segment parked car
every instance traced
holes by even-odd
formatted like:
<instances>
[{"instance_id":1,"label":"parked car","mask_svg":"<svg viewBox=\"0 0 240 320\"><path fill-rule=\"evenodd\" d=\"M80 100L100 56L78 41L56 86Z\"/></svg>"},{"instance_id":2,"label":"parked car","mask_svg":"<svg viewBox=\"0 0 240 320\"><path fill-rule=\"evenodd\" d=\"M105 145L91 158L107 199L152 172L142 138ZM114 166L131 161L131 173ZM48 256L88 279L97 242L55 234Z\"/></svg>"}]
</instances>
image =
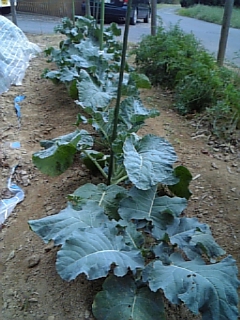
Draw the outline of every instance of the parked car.
<instances>
[{"instance_id":1,"label":"parked car","mask_svg":"<svg viewBox=\"0 0 240 320\"><path fill-rule=\"evenodd\" d=\"M11 11L11 5L10 0L0 0L0 13L4 15L5 14L9 14ZM17 3L16 0L15 1L14 3L16 7Z\"/></svg>"},{"instance_id":2,"label":"parked car","mask_svg":"<svg viewBox=\"0 0 240 320\"><path fill-rule=\"evenodd\" d=\"M105 22L125 22L126 19L127 5L128 0L105 0ZM149 0L132 0L132 7L130 21L130 25L135 25L138 19L143 19L144 22L148 24L151 12ZM101 1L97 0L98 1L90 1L91 15L99 19L100 11ZM84 15L86 11L86 5L83 1L82 9Z\"/></svg>"}]
</instances>

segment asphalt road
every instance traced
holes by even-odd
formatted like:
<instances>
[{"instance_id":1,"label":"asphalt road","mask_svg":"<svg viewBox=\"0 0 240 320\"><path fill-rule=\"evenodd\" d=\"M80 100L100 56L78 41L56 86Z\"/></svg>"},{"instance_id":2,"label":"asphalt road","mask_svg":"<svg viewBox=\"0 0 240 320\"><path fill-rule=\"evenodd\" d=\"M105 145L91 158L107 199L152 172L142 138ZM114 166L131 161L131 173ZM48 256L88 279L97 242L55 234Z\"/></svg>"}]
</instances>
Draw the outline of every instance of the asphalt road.
<instances>
[{"instance_id":1,"label":"asphalt road","mask_svg":"<svg viewBox=\"0 0 240 320\"><path fill-rule=\"evenodd\" d=\"M190 18L179 16L175 14L175 8L166 7L162 9L158 10L158 14L162 20L164 28L168 28L172 24L178 23L182 30L188 33L192 32L208 51L216 56L218 49L221 30L221 26L214 24ZM61 22L61 18L39 15L33 14L19 13L17 14L18 26L26 33L46 34L54 32L54 27ZM240 30L236 29L230 28L226 52L226 60L234 63L240 66L240 58L235 59L237 51L240 56ZM130 27L129 36L129 41L134 43L140 41L143 35L150 34L150 23L146 24L139 21L136 25ZM124 25L118 25L122 30L122 35L124 30ZM7 18L11 19L10 14Z\"/></svg>"}]
</instances>

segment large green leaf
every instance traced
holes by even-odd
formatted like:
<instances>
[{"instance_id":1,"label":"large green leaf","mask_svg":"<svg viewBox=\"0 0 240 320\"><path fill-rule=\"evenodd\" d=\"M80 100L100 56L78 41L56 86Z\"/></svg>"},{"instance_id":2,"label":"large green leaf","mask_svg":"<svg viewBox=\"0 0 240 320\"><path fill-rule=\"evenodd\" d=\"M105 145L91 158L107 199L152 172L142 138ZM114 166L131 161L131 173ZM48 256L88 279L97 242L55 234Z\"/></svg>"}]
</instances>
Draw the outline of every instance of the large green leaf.
<instances>
[{"instance_id":1,"label":"large green leaf","mask_svg":"<svg viewBox=\"0 0 240 320\"><path fill-rule=\"evenodd\" d=\"M90 134L85 130L77 130L79 129L75 130L75 131L65 135L60 136L56 138L49 140L42 140L40 141L40 145L46 149L56 144L61 145L66 145L64 144L69 143L72 145L77 148L79 144L80 147L81 143L83 146L92 147L93 145L93 140Z\"/></svg>"},{"instance_id":2,"label":"large green leaf","mask_svg":"<svg viewBox=\"0 0 240 320\"><path fill-rule=\"evenodd\" d=\"M128 80L127 82L123 81L121 89L122 95L123 96L136 97L134 98L138 99L140 98L140 94L138 89L135 84L129 84ZM129 79L129 75L128 78L126 79Z\"/></svg>"},{"instance_id":3,"label":"large green leaf","mask_svg":"<svg viewBox=\"0 0 240 320\"><path fill-rule=\"evenodd\" d=\"M88 183L75 190L71 197L73 199L79 204L81 204L89 200L95 201L99 206L103 207L105 212L108 216L117 220L120 218L117 212L119 205L119 201L127 195L127 190L124 188L117 185L112 185L108 186L102 183L97 185L92 184Z\"/></svg>"},{"instance_id":4,"label":"large green leaf","mask_svg":"<svg viewBox=\"0 0 240 320\"><path fill-rule=\"evenodd\" d=\"M125 244L122 236L118 236L108 226L105 228L92 228L86 229L82 232L73 232L71 236L67 239L58 253L57 258L56 267L59 274L63 279L69 281L75 279L79 274L84 273L90 281L91 280L107 276L108 272L112 269L114 274L118 276L124 276L130 268L135 273L138 268L143 268L144 264L144 261L139 250L130 250Z\"/></svg>"},{"instance_id":5,"label":"large green leaf","mask_svg":"<svg viewBox=\"0 0 240 320\"><path fill-rule=\"evenodd\" d=\"M92 147L93 143L92 139L88 132L84 130L76 130L75 132L62 136L52 140L47 140L41 141L41 145L46 149L38 152L34 153L32 157L34 165L37 166L40 171L51 176L56 176L61 174L69 168L73 161L75 153L79 150L88 148Z\"/></svg>"},{"instance_id":6,"label":"large green leaf","mask_svg":"<svg viewBox=\"0 0 240 320\"><path fill-rule=\"evenodd\" d=\"M137 88L141 88L150 89L151 87L151 83L149 79L145 74L141 74L136 72L131 72L130 75L129 79L129 83L130 85L133 81Z\"/></svg>"},{"instance_id":7,"label":"large green leaf","mask_svg":"<svg viewBox=\"0 0 240 320\"><path fill-rule=\"evenodd\" d=\"M76 99L78 98L77 82L77 81L76 79L68 83L67 82L65 83L68 93L71 98L75 100Z\"/></svg>"},{"instance_id":8,"label":"large green leaf","mask_svg":"<svg viewBox=\"0 0 240 320\"><path fill-rule=\"evenodd\" d=\"M132 136L126 138L123 146L124 156L124 164L130 181L135 184L137 188L146 190L159 183L170 185L175 184L179 181L173 174L173 170L172 165L177 159L174 149L165 139L150 134L145 136L141 139L134 134L130 135Z\"/></svg>"},{"instance_id":9,"label":"large green leaf","mask_svg":"<svg viewBox=\"0 0 240 320\"><path fill-rule=\"evenodd\" d=\"M190 183L192 179L192 176L190 172L186 167L182 166L179 166L175 168L174 171L175 176L179 178L180 179L178 183L177 184L168 186L168 187L176 196L183 197L187 199L189 199L192 194L189 190L188 188Z\"/></svg>"},{"instance_id":10,"label":"large green leaf","mask_svg":"<svg viewBox=\"0 0 240 320\"><path fill-rule=\"evenodd\" d=\"M99 70L103 71L107 69L108 67L109 61L113 61L113 55L112 53L108 53L105 49L103 51L99 52L99 47L97 43L91 39L88 38L74 45L74 47L78 49L78 53L76 56L71 55L71 59L75 66L79 68L89 68L94 66Z\"/></svg>"},{"instance_id":11,"label":"large green leaf","mask_svg":"<svg viewBox=\"0 0 240 320\"><path fill-rule=\"evenodd\" d=\"M103 109L107 107L112 99L115 95L116 91L116 87L108 87L108 91L106 91L103 87L98 85L94 83L90 76L86 71L82 69L79 74L80 74L80 81L77 85L77 86L79 93L79 104L83 106L84 107L89 107L95 110L96 111L99 109Z\"/></svg>"},{"instance_id":12,"label":"large green leaf","mask_svg":"<svg viewBox=\"0 0 240 320\"><path fill-rule=\"evenodd\" d=\"M85 59L90 62L93 61L96 63L97 60L95 59L99 59L99 49L96 45L91 39L87 38L86 39L80 42L81 43L74 44L74 47L78 49L78 53L80 53L80 59L84 58ZM79 60L77 59L77 61L81 61Z\"/></svg>"},{"instance_id":13,"label":"large green leaf","mask_svg":"<svg viewBox=\"0 0 240 320\"><path fill-rule=\"evenodd\" d=\"M237 319L238 314L238 310L237 306L238 300L237 288L239 284L237 277L237 271L236 262L230 255L218 263L206 265L200 257L192 261L184 261L180 254L173 254L171 257L172 265L164 266L161 261L157 261L147 266L143 272L143 280L149 283L150 289L155 292L160 289L162 289L167 299L174 304L178 304L182 301L193 313L198 314L199 310L202 314L203 320L214 320Z\"/></svg>"},{"instance_id":14,"label":"large green leaf","mask_svg":"<svg viewBox=\"0 0 240 320\"><path fill-rule=\"evenodd\" d=\"M161 260L164 265L170 265L171 263L170 257L174 252L174 247L169 245L169 244L165 242L162 242L153 247L153 251L155 255L155 258L159 258L159 260Z\"/></svg>"},{"instance_id":15,"label":"large green leaf","mask_svg":"<svg viewBox=\"0 0 240 320\"><path fill-rule=\"evenodd\" d=\"M160 292L152 293L147 286L138 288L132 277L126 276L121 278L113 276L109 276L103 283L103 290L96 295L93 303L92 310L94 315L97 320L165 320L164 307L162 299L162 295Z\"/></svg>"},{"instance_id":16,"label":"large green leaf","mask_svg":"<svg viewBox=\"0 0 240 320\"><path fill-rule=\"evenodd\" d=\"M140 249L144 243L145 238L144 237L142 233L137 231L136 229L136 225L132 223L128 223L127 225L121 234L124 236L124 240L126 244L135 249Z\"/></svg>"},{"instance_id":17,"label":"large green leaf","mask_svg":"<svg viewBox=\"0 0 240 320\"><path fill-rule=\"evenodd\" d=\"M86 69L94 66L95 65L94 61L89 61L88 57L82 56L83 55L72 54L69 59L72 62L70 63L74 63L75 66L79 68L83 68Z\"/></svg>"},{"instance_id":18,"label":"large green leaf","mask_svg":"<svg viewBox=\"0 0 240 320\"><path fill-rule=\"evenodd\" d=\"M61 71L61 75L59 79L60 79L61 82L70 82L74 80L74 79L78 79L79 78L79 74L76 68L72 67L68 67L67 66L63 67Z\"/></svg>"},{"instance_id":19,"label":"large green leaf","mask_svg":"<svg viewBox=\"0 0 240 320\"><path fill-rule=\"evenodd\" d=\"M180 218L176 218L172 224L167 227L166 231L172 244L177 244L179 248L183 250L189 259L193 259L199 255L206 254L208 257L213 258L225 254L225 251L217 244L212 236L209 226L205 224L201 223L195 218L189 218L184 217Z\"/></svg>"},{"instance_id":20,"label":"large green leaf","mask_svg":"<svg viewBox=\"0 0 240 320\"><path fill-rule=\"evenodd\" d=\"M139 127L143 124L146 119L155 117L159 115L159 111L152 109L146 109L140 100L132 97L127 98L121 102L120 109L119 119L125 123L127 127L128 131L136 127L139 129Z\"/></svg>"},{"instance_id":21,"label":"large green leaf","mask_svg":"<svg viewBox=\"0 0 240 320\"><path fill-rule=\"evenodd\" d=\"M47 79L50 79L54 84L58 84L60 82L61 72L58 70L54 70L50 71L47 69L43 72L42 77L43 77Z\"/></svg>"},{"instance_id":22,"label":"large green leaf","mask_svg":"<svg viewBox=\"0 0 240 320\"><path fill-rule=\"evenodd\" d=\"M82 205L82 208L78 210L74 210L70 204L66 208L62 210L57 214L45 217L41 219L27 221L31 229L46 242L53 240L56 245L62 244L69 238L73 231L78 230L83 230L88 227L100 227L104 223L109 221L102 208L97 205L94 201L88 201L86 204Z\"/></svg>"},{"instance_id":23,"label":"large green leaf","mask_svg":"<svg viewBox=\"0 0 240 320\"><path fill-rule=\"evenodd\" d=\"M129 196L121 201L119 209L119 214L123 219L127 221L131 221L132 219L152 221L153 225L161 229L165 230L166 226L173 221L174 216L179 216L185 208L187 203L186 199L174 197L175 198L171 198L167 196L157 197L157 185L148 190L140 190L134 187L129 191Z\"/></svg>"},{"instance_id":24,"label":"large green leaf","mask_svg":"<svg viewBox=\"0 0 240 320\"><path fill-rule=\"evenodd\" d=\"M121 29L117 26L119 25L115 23L111 23L107 28L105 28L104 32L104 36L106 36L108 38L114 38L114 36L117 37L117 36L121 36Z\"/></svg>"},{"instance_id":25,"label":"large green leaf","mask_svg":"<svg viewBox=\"0 0 240 320\"><path fill-rule=\"evenodd\" d=\"M87 122L89 123L98 131L99 131L107 142L108 146L110 145L110 141L113 127L113 118L111 112L105 113L107 112L97 112L97 111L92 114L92 118Z\"/></svg>"},{"instance_id":26,"label":"large green leaf","mask_svg":"<svg viewBox=\"0 0 240 320\"><path fill-rule=\"evenodd\" d=\"M33 154L32 159L35 166L42 172L50 176L56 176L61 174L67 170L71 165L73 163L73 159L76 152L76 148L74 146L70 145L57 145L57 144L45 150L42 150Z\"/></svg>"}]
</instances>

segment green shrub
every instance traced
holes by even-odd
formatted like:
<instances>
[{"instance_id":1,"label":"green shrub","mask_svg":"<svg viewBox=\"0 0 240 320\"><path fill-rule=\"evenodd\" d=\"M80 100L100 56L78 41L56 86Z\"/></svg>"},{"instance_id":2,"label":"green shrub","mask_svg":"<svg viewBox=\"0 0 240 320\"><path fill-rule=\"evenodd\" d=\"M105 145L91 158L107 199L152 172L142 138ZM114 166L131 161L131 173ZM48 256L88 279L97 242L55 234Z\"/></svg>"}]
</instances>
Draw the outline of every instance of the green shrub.
<instances>
[{"instance_id":1,"label":"green shrub","mask_svg":"<svg viewBox=\"0 0 240 320\"><path fill-rule=\"evenodd\" d=\"M158 28L156 36L148 36L144 37L139 46L134 52L136 55L135 61L139 69L149 77L154 85L160 83L166 87L170 88L174 88L181 72L185 70L189 69L189 62L198 54L199 56L203 55L202 59L206 60L208 57L205 52L201 47L199 43L192 34L185 34L178 25L171 26L167 32L161 25ZM213 65L213 59L209 59L209 63Z\"/></svg>"},{"instance_id":2,"label":"green shrub","mask_svg":"<svg viewBox=\"0 0 240 320\"><path fill-rule=\"evenodd\" d=\"M236 128L240 118L240 110L239 103L240 99L239 82L239 78L234 72L227 69L218 67L213 56L206 52L192 34L186 34L180 29L178 25L171 26L169 30L164 30L160 24L156 36L147 36L140 42L139 46L134 52L136 55L135 61L137 66L140 71L146 74L154 85L160 85L173 90L175 95L175 101L174 105L179 112L184 115L188 113L198 113L207 110L208 115L213 132L226 139Z\"/></svg>"},{"instance_id":3,"label":"green shrub","mask_svg":"<svg viewBox=\"0 0 240 320\"><path fill-rule=\"evenodd\" d=\"M213 57L206 52L192 34L186 34L180 29L178 25L171 26L170 30L166 31L160 26L155 37L149 36L145 37L136 51L136 63L140 71L146 74L150 79L154 85L159 84L170 89L175 89L176 95L176 106L182 114L195 111L200 111L206 108L213 100L213 89L216 85L218 78L212 77L216 66Z\"/></svg>"},{"instance_id":4,"label":"green shrub","mask_svg":"<svg viewBox=\"0 0 240 320\"><path fill-rule=\"evenodd\" d=\"M226 140L230 139L234 133L236 129L240 129L239 121L240 117L240 107L239 103L240 99L240 92L239 88L236 82L240 81L233 76L233 73L231 77L229 70L228 72L228 76L225 78L229 81L225 81L221 99L218 99L215 104L210 107L206 110L207 115L212 128L211 128L215 135ZM222 70L222 76L226 75L226 70Z\"/></svg>"}]
</instances>

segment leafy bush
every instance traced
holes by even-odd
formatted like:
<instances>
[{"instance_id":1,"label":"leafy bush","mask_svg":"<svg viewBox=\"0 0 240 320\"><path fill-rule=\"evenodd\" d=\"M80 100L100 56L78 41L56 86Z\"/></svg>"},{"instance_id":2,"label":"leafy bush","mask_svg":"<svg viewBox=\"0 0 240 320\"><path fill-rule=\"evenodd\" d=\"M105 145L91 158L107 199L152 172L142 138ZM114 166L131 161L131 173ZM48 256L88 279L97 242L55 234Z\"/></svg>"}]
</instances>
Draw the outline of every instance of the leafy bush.
<instances>
[{"instance_id":1,"label":"leafy bush","mask_svg":"<svg viewBox=\"0 0 240 320\"><path fill-rule=\"evenodd\" d=\"M139 46L134 52L136 56L135 60L138 70L146 74L154 85L160 84L160 85L174 90L175 96L175 108L182 114L201 112L207 109L213 132L225 138L229 139L229 133L236 129L236 126L240 118L239 95L239 81L234 72L230 71L226 68L220 68L217 66L213 56L206 52L192 34L186 34L180 29L178 25L174 25L168 30L164 30L162 26L158 28L156 36L147 36L140 42ZM222 113L224 105L226 110Z\"/></svg>"},{"instance_id":2,"label":"leafy bush","mask_svg":"<svg viewBox=\"0 0 240 320\"><path fill-rule=\"evenodd\" d=\"M33 154L33 162L42 172L53 175L59 175L71 165L75 153L79 152L84 160L88 159L108 181L108 184L102 183L96 185L89 183L81 186L68 197L69 202L66 208L57 214L40 219L29 221L30 228L46 242L53 240L55 245L60 247L57 255L56 268L63 280L70 281L83 273L90 280L106 277L103 286L103 290L96 295L92 308L95 319L136 320L145 320L166 319L163 301L163 293L172 304L185 304L194 314L201 313L204 319L237 319L237 289L238 285L236 261L230 256L220 259L226 252L214 241L209 226L195 219L181 215L191 194L188 187L192 177L187 168L181 166L173 168L177 157L171 144L164 139L153 135L139 137L136 132L144 123L145 119L158 115L158 111L145 109L140 99L137 86L144 87L150 85L145 77L133 72L122 74L122 67L119 75L113 72L111 66L116 62L112 54L108 64L97 63L94 74L84 68L80 70L76 82L79 98L78 103L88 116L78 115L78 124L90 123L97 132L93 135L82 129L58 138L41 142L45 149ZM121 90L124 95L120 105L119 113L110 106L115 98L119 99ZM124 82L119 81L117 91L115 78L123 75ZM159 189L160 185L168 189L167 194L160 194ZM105 146L100 152L94 148L99 142ZM111 139L115 124L117 124L117 135ZM113 161L112 176L110 173L111 157ZM91 39L91 33L85 33L85 38ZM99 52L99 59L101 62L103 52ZM63 71L60 66L60 79Z\"/></svg>"},{"instance_id":3,"label":"leafy bush","mask_svg":"<svg viewBox=\"0 0 240 320\"><path fill-rule=\"evenodd\" d=\"M240 99L240 93L239 86L237 86L238 79L236 80L232 77L228 76L227 78L229 81L225 84L222 94L223 95L221 100L217 100L217 102L206 110L206 114L212 127L214 134L221 138L225 140L229 139L236 131L236 129L240 129L240 107L239 103ZM230 81L231 77L233 81ZM225 74L227 73L223 72Z\"/></svg>"},{"instance_id":4,"label":"leafy bush","mask_svg":"<svg viewBox=\"0 0 240 320\"><path fill-rule=\"evenodd\" d=\"M209 68L212 68L214 64L213 58L206 54L198 41L194 37L192 34L187 34L182 31L178 25L171 26L167 32L161 24L157 30L156 36L145 36L138 47L134 52L136 55L135 61L139 69L148 76L153 84L161 84L169 88L174 88L178 80L183 76L183 72L191 73L191 64L198 54L198 61L208 65Z\"/></svg>"}]
</instances>

